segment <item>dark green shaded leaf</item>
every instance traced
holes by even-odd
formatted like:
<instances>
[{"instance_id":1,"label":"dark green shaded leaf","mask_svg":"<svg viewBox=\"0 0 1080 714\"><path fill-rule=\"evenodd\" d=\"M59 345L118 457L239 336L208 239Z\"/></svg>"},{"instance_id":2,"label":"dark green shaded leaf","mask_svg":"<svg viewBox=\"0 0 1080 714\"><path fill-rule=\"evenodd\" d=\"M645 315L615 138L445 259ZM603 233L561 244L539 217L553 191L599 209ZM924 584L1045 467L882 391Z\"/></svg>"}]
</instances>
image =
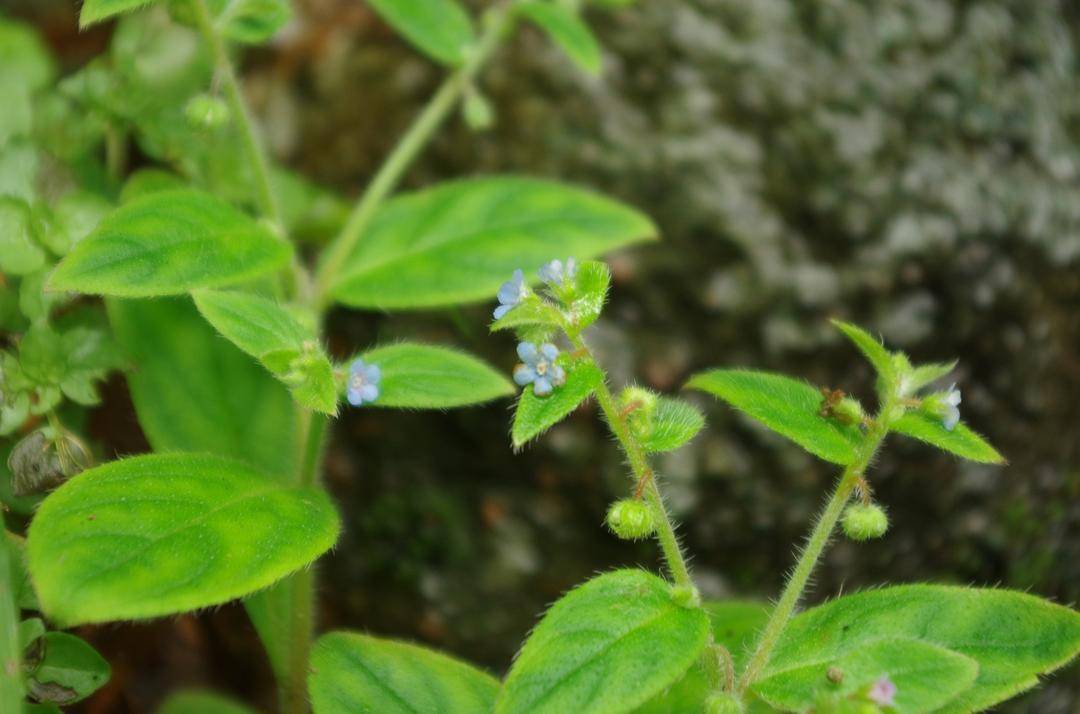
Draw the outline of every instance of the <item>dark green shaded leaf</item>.
<instances>
[{"instance_id":1,"label":"dark green shaded leaf","mask_svg":"<svg viewBox=\"0 0 1080 714\"><path fill-rule=\"evenodd\" d=\"M563 5L536 0L516 5L517 11L541 28L556 45L582 69L591 74L598 75L601 69L601 53L599 44L586 23L574 12Z\"/></svg>"},{"instance_id":2,"label":"dark green shaded leaf","mask_svg":"<svg viewBox=\"0 0 1080 714\"><path fill-rule=\"evenodd\" d=\"M15 600L16 584L12 562L14 555L6 529L0 539L0 709L17 713L22 705L23 689L20 678L21 666L21 651L19 637L18 609Z\"/></svg>"},{"instance_id":3,"label":"dark green shaded leaf","mask_svg":"<svg viewBox=\"0 0 1080 714\"><path fill-rule=\"evenodd\" d=\"M1004 462L1004 457L980 436L961 422L950 431L943 426L940 419L918 412L910 411L892 423L891 430L914 438L966 459L977 462L998 464Z\"/></svg>"},{"instance_id":4,"label":"dark green shaded leaf","mask_svg":"<svg viewBox=\"0 0 1080 714\"><path fill-rule=\"evenodd\" d=\"M132 10L156 1L157 0L84 0L79 17L80 28L85 28L92 24L102 21L118 14Z\"/></svg>"},{"instance_id":5,"label":"dark green shaded leaf","mask_svg":"<svg viewBox=\"0 0 1080 714\"><path fill-rule=\"evenodd\" d=\"M819 411L823 398L821 391L804 382L781 375L747 370L716 369L696 375L685 385L712 394L798 444L811 453L830 462L846 465L852 461L861 436L856 427L843 425L835 420L820 416Z\"/></svg>"},{"instance_id":6,"label":"dark green shaded leaf","mask_svg":"<svg viewBox=\"0 0 1080 714\"><path fill-rule=\"evenodd\" d=\"M357 712L377 712L381 714L412 714L419 712L491 712L499 684L497 680L485 672L439 652L407 643L380 639L356 633L333 632L320 637L312 651L312 673L309 677L309 689L315 714L353 714Z\"/></svg>"},{"instance_id":7,"label":"dark green shaded leaf","mask_svg":"<svg viewBox=\"0 0 1080 714\"><path fill-rule=\"evenodd\" d=\"M519 448L527 442L545 432L572 412L590 396L603 379L603 372L590 361L580 361L565 366L567 374L566 383L555 388L549 396L537 397L529 385L524 388L518 401L511 434L514 447Z\"/></svg>"},{"instance_id":8,"label":"dark green shaded leaf","mask_svg":"<svg viewBox=\"0 0 1080 714\"><path fill-rule=\"evenodd\" d=\"M27 544L31 572L45 614L64 625L162 616L217 604L260 590L317 558L334 544L340 527L338 517L325 492L277 484L242 463L213 456L164 454L132 457L93 468L73 478L43 501L29 529Z\"/></svg>"},{"instance_id":9,"label":"dark green shaded leaf","mask_svg":"<svg viewBox=\"0 0 1080 714\"><path fill-rule=\"evenodd\" d=\"M252 714L253 710L224 696L208 691L194 690L180 692L170 696L157 712L157 714Z\"/></svg>"},{"instance_id":10,"label":"dark green shaded leaf","mask_svg":"<svg viewBox=\"0 0 1080 714\"><path fill-rule=\"evenodd\" d=\"M108 662L90 645L79 637L63 632L47 632L43 637L43 658L28 676L28 687L32 695L40 701L66 705L82 700L91 695L108 681L111 671Z\"/></svg>"},{"instance_id":11,"label":"dark green shaded leaf","mask_svg":"<svg viewBox=\"0 0 1080 714\"><path fill-rule=\"evenodd\" d=\"M475 39L471 20L463 8L454 0L367 0L381 18L404 36L415 46L431 58L446 65L455 66L463 63L468 49Z\"/></svg>"},{"instance_id":12,"label":"dark green shaded leaf","mask_svg":"<svg viewBox=\"0 0 1080 714\"><path fill-rule=\"evenodd\" d=\"M215 24L223 36L234 41L250 44L257 44L267 41L277 33L292 17L292 8L289 0L232 0L225 4L223 11L215 18Z\"/></svg>"},{"instance_id":13,"label":"dark green shaded leaf","mask_svg":"<svg viewBox=\"0 0 1080 714\"><path fill-rule=\"evenodd\" d=\"M35 272L45 266L46 253L38 244L34 233L30 209L21 201L14 198L0 196L0 271L13 275L23 275Z\"/></svg>"}]
</instances>

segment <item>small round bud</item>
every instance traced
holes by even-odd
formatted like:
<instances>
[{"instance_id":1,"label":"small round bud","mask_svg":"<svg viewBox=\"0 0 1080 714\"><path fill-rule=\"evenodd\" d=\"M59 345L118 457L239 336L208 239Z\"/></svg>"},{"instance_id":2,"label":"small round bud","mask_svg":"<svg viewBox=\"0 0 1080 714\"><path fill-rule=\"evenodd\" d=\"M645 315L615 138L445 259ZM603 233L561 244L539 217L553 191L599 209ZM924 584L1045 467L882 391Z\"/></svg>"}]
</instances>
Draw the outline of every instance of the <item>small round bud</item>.
<instances>
[{"instance_id":1,"label":"small round bud","mask_svg":"<svg viewBox=\"0 0 1080 714\"><path fill-rule=\"evenodd\" d=\"M849 397L843 397L833 408L833 413L843 422L849 424L858 424L862 423L865 416L863 409L858 401Z\"/></svg>"},{"instance_id":2,"label":"small round bud","mask_svg":"<svg viewBox=\"0 0 1080 714\"><path fill-rule=\"evenodd\" d=\"M700 594L696 587L689 585L675 585L670 588L672 600L681 607L686 608L695 608L700 606L701 601Z\"/></svg>"},{"instance_id":3,"label":"small round bud","mask_svg":"<svg viewBox=\"0 0 1080 714\"><path fill-rule=\"evenodd\" d=\"M875 504L855 504L848 507L844 514L842 524L844 532L850 539L857 541L865 541L883 536L888 528L888 519L884 509Z\"/></svg>"},{"instance_id":4,"label":"small round bud","mask_svg":"<svg viewBox=\"0 0 1080 714\"><path fill-rule=\"evenodd\" d=\"M221 127L229 121L230 113L227 105L222 99L208 94L200 94L191 98L187 103L184 110L186 119L192 127L204 129L215 129Z\"/></svg>"},{"instance_id":5,"label":"small round bud","mask_svg":"<svg viewBox=\"0 0 1080 714\"><path fill-rule=\"evenodd\" d=\"M467 126L474 131L484 131L489 129L495 124L495 114L491 104L484 95L477 90L472 89L466 93L462 107L462 116Z\"/></svg>"},{"instance_id":6,"label":"small round bud","mask_svg":"<svg viewBox=\"0 0 1080 714\"><path fill-rule=\"evenodd\" d=\"M704 710L708 714L742 714L745 710L743 704L735 695L725 692L717 692L710 695L706 700Z\"/></svg>"},{"instance_id":7,"label":"small round bud","mask_svg":"<svg viewBox=\"0 0 1080 714\"><path fill-rule=\"evenodd\" d=\"M647 439L652 435L654 427L654 419L658 396L650 390L635 386L631 386L624 389L620 396L620 407L629 427L635 436L640 439Z\"/></svg>"},{"instance_id":8,"label":"small round bud","mask_svg":"<svg viewBox=\"0 0 1080 714\"><path fill-rule=\"evenodd\" d=\"M826 675L828 681L834 684L838 684L842 683L844 676L843 670L838 667L832 666L828 668Z\"/></svg>"},{"instance_id":9,"label":"small round bud","mask_svg":"<svg viewBox=\"0 0 1080 714\"><path fill-rule=\"evenodd\" d=\"M636 499L624 499L613 503L607 514L606 522L610 530L619 537L628 540L635 540L647 537L655 531L655 523L653 511L648 504Z\"/></svg>"}]
</instances>

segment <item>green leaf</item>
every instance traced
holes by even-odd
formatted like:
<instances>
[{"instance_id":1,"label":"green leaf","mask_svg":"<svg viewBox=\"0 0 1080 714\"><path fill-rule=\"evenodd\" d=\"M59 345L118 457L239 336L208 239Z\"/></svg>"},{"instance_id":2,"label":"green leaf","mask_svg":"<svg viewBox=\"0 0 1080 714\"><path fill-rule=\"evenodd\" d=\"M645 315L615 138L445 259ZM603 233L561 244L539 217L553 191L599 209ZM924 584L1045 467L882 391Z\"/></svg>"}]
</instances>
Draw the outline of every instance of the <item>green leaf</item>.
<instances>
[{"instance_id":1,"label":"green leaf","mask_svg":"<svg viewBox=\"0 0 1080 714\"><path fill-rule=\"evenodd\" d=\"M35 272L45 265L45 251L36 243L30 211L22 201L14 198L0 196L0 272L16 275L23 275Z\"/></svg>"},{"instance_id":2,"label":"green leaf","mask_svg":"<svg viewBox=\"0 0 1080 714\"><path fill-rule=\"evenodd\" d=\"M930 363L917 366L911 371L909 390L914 392L945 376L954 370L959 362L955 360L947 363Z\"/></svg>"},{"instance_id":3,"label":"green leaf","mask_svg":"<svg viewBox=\"0 0 1080 714\"><path fill-rule=\"evenodd\" d=\"M416 47L431 58L446 65L457 66L463 63L470 47L475 41L472 23L467 13L455 0L368 0L371 6L381 18L404 36Z\"/></svg>"},{"instance_id":4,"label":"green leaf","mask_svg":"<svg viewBox=\"0 0 1080 714\"><path fill-rule=\"evenodd\" d=\"M92 234L80 242L61 262L50 279L50 289L129 297L144 297L183 293L197 288L214 287L251 279L284 266L291 256L291 247L274 236L269 229L222 201L208 194L190 190L150 193L122 206L103 220Z\"/></svg>"},{"instance_id":5,"label":"green leaf","mask_svg":"<svg viewBox=\"0 0 1080 714\"><path fill-rule=\"evenodd\" d=\"M549 330L553 331L562 327L564 323L561 311L548 302L534 296L518 304L501 318L493 322L490 326L491 331L497 331L511 329L519 330L523 328L537 328L544 331Z\"/></svg>"},{"instance_id":6,"label":"green leaf","mask_svg":"<svg viewBox=\"0 0 1080 714\"><path fill-rule=\"evenodd\" d=\"M599 75L601 68L601 53L599 44L586 23L574 12L568 8L558 4L535 0L516 5L516 11L540 27L561 50L582 69L593 75Z\"/></svg>"},{"instance_id":7,"label":"green leaf","mask_svg":"<svg viewBox=\"0 0 1080 714\"><path fill-rule=\"evenodd\" d=\"M32 203L35 198L37 177L40 161L37 151L34 147L17 140L12 140L4 147L0 147L0 198L5 197L18 199L27 204Z\"/></svg>"},{"instance_id":8,"label":"green leaf","mask_svg":"<svg viewBox=\"0 0 1080 714\"><path fill-rule=\"evenodd\" d=\"M651 453L671 451L680 447L691 439L704 427L705 419L701 412L694 406L682 400L668 397L659 397L651 418L651 431L641 439L641 445L644 450Z\"/></svg>"},{"instance_id":9,"label":"green leaf","mask_svg":"<svg viewBox=\"0 0 1080 714\"><path fill-rule=\"evenodd\" d=\"M626 712L640 705L680 678L698 657L707 642L709 625L707 616L701 609L680 606L671 597L669 583L641 570L621 570L599 576L568 593L550 609L526 641L504 683L495 707L496 714L512 714L517 712L594 714Z\"/></svg>"},{"instance_id":10,"label":"green leaf","mask_svg":"<svg viewBox=\"0 0 1080 714\"><path fill-rule=\"evenodd\" d=\"M809 610L794 618L782 636L763 677L831 657L837 657L878 639L913 638L973 658L980 668L974 684L938 711L945 714L980 711L1036 685L1039 677L1065 664L1080 652L1080 614L1027 594L1004 590L924 585L904 585L850 595Z\"/></svg>"},{"instance_id":11,"label":"green leaf","mask_svg":"<svg viewBox=\"0 0 1080 714\"><path fill-rule=\"evenodd\" d=\"M15 600L16 584L13 580L14 570L11 563L15 556L8 535L5 530L0 540L0 711L17 712L21 709L23 697L23 687L20 679L21 665L21 649L20 645L18 611Z\"/></svg>"},{"instance_id":12,"label":"green leaf","mask_svg":"<svg viewBox=\"0 0 1080 714\"><path fill-rule=\"evenodd\" d=\"M0 16L0 75L20 80L31 93L42 90L53 80L56 73L56 64L49 50L33 26L4 16Z\"/></svg>"},{"instance_id":13,"label":"green leaf","mask_svg":"<svg viewBox=\"0 0 1080 714\"><path fill-rule=\"evenodd\" d=\"M58 200L43 221L44 229L40 240L57 256L65 255L71 248L94 230L98 224L112 209L112 204L100 197L87 191L73 191Z\"/></svg>"},{"instance_id":14,"label":"green leaf","mask_svg":"<svg viewBox=\"0 0 1080 714\"><path fill-rule=\"evenodd\" d=\"M202 318L187 298L146 301L108 300L108 312L115 334L135 368L127 377L138 419L152 447L158 451L206 452L247 461L264 472L287 477L295 472L296 437L291 399L284 388L240 350L222 338Z\"/></svg>"},{"instance_id":15,"label":"green leaf","mask_svg":"<svg viewBox=\"0 0 1080 714\"><path fill-rule=\"evenodd\" d=\"M223 36L234 41L250 44L257 44L270 40L292 17L292 10L289 0L233 0L225 5L223 12L216 17L215 24Z\"/></svg>"},{"instance_id":16,"label":"green leaf","mask_svg":"<svg viewBox=\"0 0 1080 714\"><path fill-rule=\"evenodd\" d=\"M171 695L156 713L159 714L254 714L252 710L241 704L221 695L209 691L197 690L188 690Z\"/></svg>"},{"instance_id":17,"label":"green leaf","mask_svg":"<svg viewBox=\"0 0 1080 714\"><path fill-rule=\"evenodd\" d=\"M318 344L314 330L304 325L284 306L274 301L254 294L235 291L201 290L193 294L196 306L205 319L224 336L245 352L259 360L268 370L288 385L294 397L300 404L327 414L336 414L338 396L331 363Z\"/></svg>"},{"instance_id":18,"label":"green leaf","mask_svg":"<svg viewBox=\"0 0 1080 714\"><path fill-rule=\"evenodd\" d=\"M346 262L331 292L337 300L353 307L384 309L433 307L493 298L499 287L518 267L530 276L555 256L573 255L581 260L656 235L656 229L646 216L622 204L581 189L546 181L516 177L483 177L456 181L392 199L378 213L366 233Z\"/></svg>"},{"instance_id":19,"label":"green leaf","mask_svg":"<svg viewBox=\"0 0 1080 714\"><path fill-rule=\"evenodd\" d=\"M116 15L132 10L156 1L157 0L84 0L79 17L80 28L84 29L92 24L102 21Z\"/></svg>"},{"instance_id":20,"label":"green leaf","mask_svg":"<svg viewBox=\"0 0 1080 714\"><path fill-rule=\"evenodd\" d=\"M517 404L511 435L514 447L519 448L527 442L545 432L572 412L591 395L603 379L603 372L591 361L586 360L564 365L567 374L565 383L555 388L550 395L538 398L528 386L523 390Z\"/></svg>"},{"instance_id":21,"label":"green leaf","mask_svg":"<svg viewBox=\"0 0 1080 714\"><path fill-rule=\"evenodd\" d=\"M961 422L950 431L943 426L940 419L919 412L909 411L891 424L891 430L914 438L969 460L981 463L1004 463L1004 457L980 436Z\"/></svg>"},{"instance_id":22,"label":"green leaf","mask_svg":"<svg viewBox=\"0 0 1080 714\"><path fill-rule=\"evenodd\" d=\"M567 303L569 315L575 333L579 333L598 319L604 306L611 279L611 272L607 265L598 261L584 261L577 269L573 284L573 288Z\"/></svg>"},{"instance_id":23,"label":"green leaf","mask_svg":"<svg viewBox=\"0 0 1080 714\"><path fill-rule=\"evenodd\" d=\"M204 455L165 454L132 457L96 467L74 477L44 500L30 526L27 542L30 570L45 614L64 625L161 616L219 604L259 590L313 561L334 544L341 524L324 491L276 484L240 462Z\"/></svg>"},{"instance_id":24,"label":"green leaf","mask_svg":"<svg viewBox=\"0 0 1080 714\"><path fill-rule=\"evenodd\" d=\"M168 191L182 190L187 187L184 179L172 172L154 168L144 168L136 171L129 176L121 191L119 200L122 205L151 194Z\"/></svg>"},{"instance_id":25,"label":"green leaf","mask_svg":"<svg viewBox=\"0 0 1080 714\"><path fill-rule=\"evenodd\" d=\"M899 714L921 714L936 711L975 683L979 668L975 660L939 646L916 639L882 639L859 644L837 656L827 656L781 671L775 671L754 685L754 691L770 704L781 709L802 711L812 707L822 694L840 698L863 695L884 674L897 686L894 709ZM832 683L826 676L831 667L841 671L844 678L838 683Z\"/></svg>"},{"instance_id":26,"label":"green leaf","mask_svg":"<svg viewBox=\"0 0 1080 714\"><path fill-rule=\"evenodd\" d=\"M858 326L834 318L831 323L844 334L859 350L873 366L882 379L888 382L894 381L896 374L891 354L878 339Z\"/></svg>"},{"instance_id":27,"label":"green leaf","mask_svg":"<svg viewBox=\"0 0 1080 714\"><path fill-rule=\"evenodd\" d=\"M842 465L851 463L861 436L857 428L820 416L819 411L823 398L821 391L804 382L781 375L747 370L715 369L693 376L686 386L707 392L723 400L822 459Z\"/></svg>"},{"instance_id":28,"label":"green leaf","mask_svg":"<svg viewBox=\"0 0 1080 714\"><path fill-rule=\"evenodd\" d=\"M107 682L110 676L110 667L107 661L90 645L79 637L63 632L47 632L43 637L43 659L29 675L27 684L30 694L39 701L53 703L65 706L87 698Z\"/></svg>"},{"instance_id":29,"label":"green leaf","mask_svg":"<svg viewBox=\"0 0 1080 714\"><path fill-rule=\"evenodd\" d=\"M447 713L490 712L499 686L498 681L479 669L441 653L416 645L346 632L333 632L320 637L312 649L312 671L308 681L314 714L353 714L357 712L377 712L381 714L413 714L417 712L443 712Z\"/></svg>"},{"instance_id":30,"label":"green leaf","mask_svg":"<svg viewBox=\"0 0 1080 714\"><path fill-rule=\"evenodd\" d=\"M359 355L366 363L376 365L381 369L380 394L369 406L416 408L448 408L481 403L513 394L514 388L511 382L487 364L464 352L438 346L404 342L371 349Z\"/></svg>"},{"instance_id":31,"label":"green leaf","mask_svg":"<svg viewBox=\"0 0 1080 714\"><path fill-rule=\"evenodd\" d=\"M28 571L25 539L9 532L6 534L11 555L12 578L11 582L14 588L16 608L24 610L40 610ZM35 498L35 506L41 499Z\"/></svg>"}]
</instances>

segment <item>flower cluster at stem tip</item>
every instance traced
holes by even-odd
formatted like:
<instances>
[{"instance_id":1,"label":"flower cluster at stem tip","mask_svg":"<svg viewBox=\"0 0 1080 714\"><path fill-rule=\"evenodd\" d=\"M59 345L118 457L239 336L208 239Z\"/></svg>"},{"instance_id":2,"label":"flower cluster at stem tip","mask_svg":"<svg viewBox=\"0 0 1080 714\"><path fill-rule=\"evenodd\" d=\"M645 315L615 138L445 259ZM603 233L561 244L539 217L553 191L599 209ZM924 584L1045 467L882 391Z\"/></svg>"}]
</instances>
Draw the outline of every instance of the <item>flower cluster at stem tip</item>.
<instances>
[{"instance_id":1,"label":"flower cluster at stem tip","mask_svg":"<svg viewBox=\"0 0 1080 714\"><path fill-rule=\"evenodd\" d=\"M559 354L558 348L550 343L545 343L537 347L533 342L521 342L516 349L522 363L516 366L513 373L514 382L523 387L531 383L535 396L545 396L551 393L554 387L561 386L565 381L566 375L564 369L555 362Z\"/></svg>"},{"instance_id":2,"label":"flower cluster at stem tip","mask_svg":"<svg viewBox=\"0 0 1080 714\"><path fill-rule=\"evenodd\" d=\"M380 392L379 385L381 378L381 371L378 365L368 364L361 358L357 358L350 363L349 374L347 385L347 401L354 406L358 406L375 401L378 397Z\"/></svg>"}]
</instances>

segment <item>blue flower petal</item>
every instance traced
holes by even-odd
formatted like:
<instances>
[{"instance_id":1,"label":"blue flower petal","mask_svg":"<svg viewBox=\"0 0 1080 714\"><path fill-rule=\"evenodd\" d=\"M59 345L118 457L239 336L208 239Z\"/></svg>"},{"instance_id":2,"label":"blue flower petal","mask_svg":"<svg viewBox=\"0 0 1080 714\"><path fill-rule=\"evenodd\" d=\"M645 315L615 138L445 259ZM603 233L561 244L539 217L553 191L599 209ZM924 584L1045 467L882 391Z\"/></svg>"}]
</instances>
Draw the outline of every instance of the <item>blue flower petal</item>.
<instances>
[{"instance_id":1,"label":"blue flower petal","mask_svg":"<svg viewBox=\"0 0 1080 714\"><path fill-rule=\"evenodd\" d=\"M362 399L367 402L374 402L378 397L380 392L377 385L368 383L370 384L365 384L360 388L359 392Z\"/></svg>"},{"instance_id":2,"label":"blue flower petal","mask_svg":"<svg viewBox=\"0 0 1080 714\"><path fill-rule=\"evenodd\" d=\"M560 365L553 365L548 373L548 377L554 385L559 386L565 383L565 371Z\"/></svg>"},{"instance_id":3,"label":"blue flower petal","mask_svg":"<svg viewBox=\"0 0 1080 714\"><path fill-rule=\"evenodd\" d=\"M540 351L547 360L553 361L559 356L559 351L557 347L550 343L545 343L540 347Z\"/></svg>"},{"instance_id":4,"label":"blue flower petal","mask_svg":"<svg viewBox=\"0 0 1080 714\"><path fill-rule=\"evenodd\" d=\"M552 389L552 383L545 377L539 377L533 382L534 392L535 396L545 396L551 393Z\"/></svg>"},{"instance_id":5,"label":"blue flower petal","mask_svg":"<svg viewBox=\"0 0 1080 714\"><path fill-rule=\"evenodd\" d=\"M538 352L536 346L530 342L522 342L517 347L517 354L522 361L529 364L535 363L538 356Z\"/></svg>"},{"instance_id":6,"label":"blue flower petal","mask_svg":"<svg viewBox=\"0 0 1080 714\"><path fill-rule=\"evenodd\" d=\"M531 367L523 364L515 367L513 374L514 381L520 386L524 386L534 381L537 377L535 370Z\"/></svg>"},{"instance_id":7,"label":"blue flower petal","mask_svg":"<svg viewBox=\"0 0 1080 714\"><path fill-rule=\"evenodd\" d=\"M377 384L381 379L381 370L379 366L374 364L368 366L365 370L363 375L366 382L375 383Z\"/></svg>"},{"instance_id":8,"label":"blue flower petal","mask_svg":"<svg viewBox=\"0 0 1080 714\"><path fill-rule=\"evenodd\" d=\"M958 409L952 405L948 405L942 417L942 423L945 429L949 431L952 431L960 421L960 414Z\"/></svg>"},{"instance_id":9,"label":"blue flower petal","mask_svg":"<svg viewBox=\"0 0 1080 714\"><path fill-rule=\"evenodd\" d=\"M504 304L495 308L493 312L493 317L495 320L499 320L511 310L515 305Z\"/></svg>"},{"instance_id":10,"label":"blue flower petal","mask_svg":"<svg viewBox=\"0 0 1080 714\"><path fill-rule=\"evenodd\" d=\"M354 406L360 406L363 402L362 396L357 389L351 388L347 390L346 398L349 403Z\"/></svg>"}]
</instances>

